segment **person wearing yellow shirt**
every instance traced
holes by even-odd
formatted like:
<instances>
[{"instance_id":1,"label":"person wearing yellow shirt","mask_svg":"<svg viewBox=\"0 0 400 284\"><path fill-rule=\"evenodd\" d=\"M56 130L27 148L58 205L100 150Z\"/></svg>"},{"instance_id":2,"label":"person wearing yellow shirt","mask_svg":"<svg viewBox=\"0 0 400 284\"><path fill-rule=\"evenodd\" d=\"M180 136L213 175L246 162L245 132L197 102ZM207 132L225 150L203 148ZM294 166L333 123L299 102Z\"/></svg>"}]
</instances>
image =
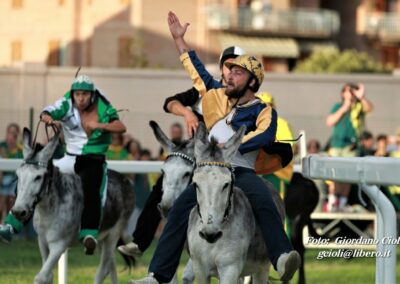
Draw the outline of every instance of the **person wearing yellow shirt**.
<instances>
[{"instance_id":1,"label":"person wearing yellow shirt","mask_svg":"<svg viewBox=\"0 0 400 284\"><path fill-rule=\"evenodd\" d=\"M273 173L269 174L262 174L261 176L265 179L271 182L278 191L282 199L284 199L290 182L293 174L293 167L294 161L292 160L286 167L279 170ZM278 115L277 124L276 141L283 141L294 140L294 136L291 127L287 121ZM266 92L262 92L256 95L260 100L267 104L271 105L272 108L277 108L273 97L270 93ZM290 237L290 220L287 219L285 222L285 228L288 236ZM291 142L292 146L293 148L293 142Z\"/></svg>"}]
</instances>

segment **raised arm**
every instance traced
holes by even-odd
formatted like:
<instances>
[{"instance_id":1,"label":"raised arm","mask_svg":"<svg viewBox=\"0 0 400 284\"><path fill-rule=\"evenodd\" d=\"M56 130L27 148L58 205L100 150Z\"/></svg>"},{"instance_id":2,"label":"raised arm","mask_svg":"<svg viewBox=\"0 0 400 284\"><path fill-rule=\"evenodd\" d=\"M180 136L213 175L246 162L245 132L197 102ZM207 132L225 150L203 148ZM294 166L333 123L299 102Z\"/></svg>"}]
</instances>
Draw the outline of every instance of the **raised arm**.
<instances>
[{"instance_id":1,"label":"raised arm","mask_svg":"<svg viewBox=\"0 0 400 284\"><path fill-rule=\"evenodd\" d=\"M168 14L168 23L171 34L174 40L179 53L180 54L187 53L190 49L185 40L184 41L184 36L187 30L187 27L191 24L187 23L186 23L182 26L176 14L170 11Z\"/></svg>"},{"instance_id":2,"label":"raised arm","mask_svg":"<svg viewBox=\"0 0 400 284\"><path fill-rule=\"evenodd\" d=\"M359 88L352 91L355 97L361 102L363 110L366 113L371 112L373 109L373 105L365 96L365 88L363 84L359 84L358 87Z\"/></svg>"},{"instance_id":3,"label":"raised arm","mask_svg":"<svg viewBox=\"0 0 400 284\"><path fill-rule=\"evenodd\" d=\"M191 50L188 45L184 39L184 36L190 23L187 23L184 25L181 24L178 17L172 12L168 12L168 23L170 31L180 55L180 59L184 67L189 74L193 82L194 86L202 97L210 89L222 88L222 84L218 81L214 79L212 75L206 70L204 65L197 56L194 50Z\"/></svg>"}]
</instances>

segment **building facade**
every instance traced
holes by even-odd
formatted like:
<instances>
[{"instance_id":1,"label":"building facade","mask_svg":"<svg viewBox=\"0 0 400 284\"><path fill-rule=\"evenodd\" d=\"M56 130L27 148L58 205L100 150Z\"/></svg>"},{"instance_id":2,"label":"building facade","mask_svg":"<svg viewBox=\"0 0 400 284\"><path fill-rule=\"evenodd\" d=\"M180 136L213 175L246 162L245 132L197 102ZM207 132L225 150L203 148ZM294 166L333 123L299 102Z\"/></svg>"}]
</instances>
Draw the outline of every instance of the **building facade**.
<instances>
[{"instance_id":1,"label":"building facade","mask_svg":"<svg viewBox=\"0 0 400 284\"><path fill-rule=\"evenodd\" d=\"M298 61L308 56L314 51L333 48L354 48L367 52L380 62L390 63L395 67L399 65L400 21L399 12L400 0L356 0L352 1L318 0L177 0L170 1L156 0L149 1L140 0L4 0L0 2L0 66L11 66L31 63L52 66L135 67L151 67L164 68L179 67L176 50L169 33L166 21L168 11L172 10L178 14L182 21L190 23L186 39L192 47L199 51L201 57L207 63L215 63L222 48L232 45L239 45L248 52L257 55L263 59L266 70L270 71L285 72L292 70Z\"/></svg>"}]
</instances>

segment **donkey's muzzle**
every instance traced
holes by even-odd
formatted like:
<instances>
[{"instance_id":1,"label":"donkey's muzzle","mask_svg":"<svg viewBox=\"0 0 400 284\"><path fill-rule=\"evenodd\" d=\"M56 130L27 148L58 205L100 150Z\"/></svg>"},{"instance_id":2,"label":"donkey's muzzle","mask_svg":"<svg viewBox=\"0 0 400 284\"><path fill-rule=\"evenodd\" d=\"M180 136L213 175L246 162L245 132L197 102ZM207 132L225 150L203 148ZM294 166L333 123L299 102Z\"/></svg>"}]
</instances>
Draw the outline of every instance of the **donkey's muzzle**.
<instances>
[{"instance_id":1,"label":"donkey's muzzle","mask_svg":"<svg viewBox=\"0 0 400 284\"><path fill-rule=\"evenodd\" d=\"M216 241L222 237L222 231L219 231L215 233L205 233L201 231L199 233L200 237L204 239L208 242L211 243L215 243Z\"/></svg>"},{"instance_id":2,"label":"donkey's muzzle","mask_svg":"<svg viewBox=\"0 0 400 284\"><path fill-rule=\"evenodd\" d=\"M23 221L27 220L30 216L30 213L28 211L24 210L11 210L12 213L18 220Z\"/></svg>"},{"instance_id":3,"label":"donkey's muzzle","mask_svg":"<svg viewBox=\"0 0 400 284\"><path fill-rule=\"evenodd\" d=\"M158 209L162 216L162 217L167 218L169 210L170 210L170 207L164 205L163 206L160 202L157 206Z\"/></svg>"}]
</instances>

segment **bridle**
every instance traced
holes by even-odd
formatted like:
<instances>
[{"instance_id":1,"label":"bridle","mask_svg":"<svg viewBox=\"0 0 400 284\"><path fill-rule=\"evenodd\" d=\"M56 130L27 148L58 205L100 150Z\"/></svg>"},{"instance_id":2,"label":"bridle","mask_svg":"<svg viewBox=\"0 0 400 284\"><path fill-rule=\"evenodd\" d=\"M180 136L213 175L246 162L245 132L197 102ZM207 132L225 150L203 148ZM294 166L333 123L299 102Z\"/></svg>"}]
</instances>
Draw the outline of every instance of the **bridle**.
<instances>
[{"instance_id":1,"label":"bridle","mask_svg":"<svg viewBox=\"0 0 400 284\"><path fill-rule=\"evenodd\" d=\"M30 212L33 212L36 206L42 199L43 195L47 195L51 186L53 182L53 177L54 167L53 163L52 158L47 162L37 161L31 156L24 160L21 166L28 165L33 165L37 167L43 168L47 169L40 189L38 193L35 197L35 199L32 205L32 208L30 208ZM50 142L48 130L48 127L51 127L55 134L59 134L60 130L54 123L49 125L45 125L45 130L48 142L49 140ZM31 148L33 151L36 146L36 140L39 127L41 121L39 120L37 124L33 142L32 143Z\"/></svg>"},{"instance_id":2,"label":"bridle","mask_svg":"<svg viewBox=\"0 0 400 284\"><path fill-rule=\"evenodd\" d=\"M231 184L227 202L223 217L223 221L221 222L225 222L229 220L229 215L231 207L231 202L232 204L231 198L233 194L234 181L235 181L234 169L231 165L230 163L213 161L203 161L205 162L200 162L196 164L196 168L200 168L202 167L209 166L220 167L229 169L229 170L231 174ZM202 216L200 210L200 206L198 202L197 203L197 211L199 215L201 223L203 223Z\"/></svg>"},{"instance_id":3,"label":"bridle","mask_svg":"<svg viewBox=\"0 0 400 284\"><path fill-rule=\"evenodd\" d=\"M46 172L44 176L44 181L43 179L42 184L39 191L36 195L33 203L31 209L30 207L29 212L33 212L37 204L42 200L43 196L47 195L51 186L53 182L53 176L54 166L51 158L48 163L46 163L34 160L35 159L25 159L21 165L21 166L28 165L33 165L42 168L46 168Z\"/></svg>"},{"instance_id":4,"label":"bridle","mask_svg":"<svg viewBox=\"0 0 400 284\"><path fill-rule=\"evenodd\" d=\"M179 157L189 162L189 163L194 165L195 163L195 159L183 153L177 152L173 152L169 154L166 158L167 161L170 157Z\"/></svg>"}]
</instances>

